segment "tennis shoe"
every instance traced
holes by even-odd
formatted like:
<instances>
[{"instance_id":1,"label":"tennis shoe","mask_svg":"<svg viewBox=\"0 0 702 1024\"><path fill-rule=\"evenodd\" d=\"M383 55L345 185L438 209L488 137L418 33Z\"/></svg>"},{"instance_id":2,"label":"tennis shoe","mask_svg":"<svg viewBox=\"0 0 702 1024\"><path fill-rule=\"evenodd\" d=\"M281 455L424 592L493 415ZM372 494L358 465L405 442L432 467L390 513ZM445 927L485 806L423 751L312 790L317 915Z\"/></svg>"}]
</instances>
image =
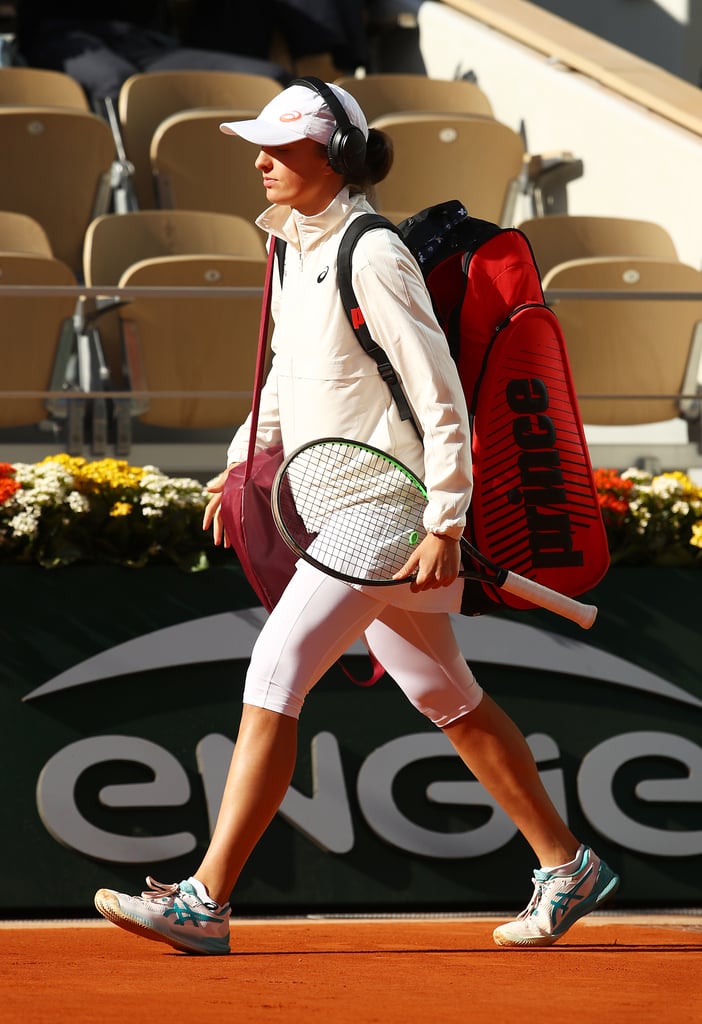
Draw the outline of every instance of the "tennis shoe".
<instances>
[{"instance_id":1,"label":"tennis shoe","mask_svg":"<svg viewBox=\"0 0 702 1024\"><path fill-rule=\"evenodd\" d=\"M520 947L547 946L556 942L580 918L596 909L617 891L619 883L619 877L587 847L581 846L578 867L572 874L562 875L543 869L536 869L533 876L534 893L527 907L516 919L494 929L493 938L498 945Z\"/></svg>"},{"instance_id":2,"label":"tennis shoe","mask_svg":"<svg viewBox=\"0 0 702 1024\"><path fill-rule=\"evenodd\" d=\"M230 953L229 937L230 908L228 904L220 905L210 899L203 885L192 878L179 883L165 884L156 881L149 876L146 881L149 888L139 896L131 896L108 889L100 889L95 896L95 906L102 916L116 925L139 936L168 944L183 952L211 955L225 955Z\"/></svg>"}]
</instances>

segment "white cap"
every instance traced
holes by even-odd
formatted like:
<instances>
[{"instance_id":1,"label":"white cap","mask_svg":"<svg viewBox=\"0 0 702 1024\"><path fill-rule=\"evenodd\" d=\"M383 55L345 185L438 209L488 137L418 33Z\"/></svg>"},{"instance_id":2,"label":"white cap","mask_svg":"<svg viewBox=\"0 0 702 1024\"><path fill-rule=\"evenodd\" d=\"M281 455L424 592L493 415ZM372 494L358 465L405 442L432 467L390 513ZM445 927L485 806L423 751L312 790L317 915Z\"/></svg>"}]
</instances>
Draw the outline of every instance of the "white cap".
<instances>
[{"instance_id":1,"label":"white cap","mask_svg":"<svg viewBox=\"0 0 702 1024\"><path fill-rule=\"evenodd\" d=\"M235 135L260 146L275 146L289 144L308 137L326 146L337 124L334 115L318 92L303 85L292 85L280 93L266 105L255 119L221 123L220 130L226 134ZM338 86L327 83L342 105L352 125L360 129L364 137L368 138L368 125L364 114L354 97Z\"/></svg>"}]
</instances>

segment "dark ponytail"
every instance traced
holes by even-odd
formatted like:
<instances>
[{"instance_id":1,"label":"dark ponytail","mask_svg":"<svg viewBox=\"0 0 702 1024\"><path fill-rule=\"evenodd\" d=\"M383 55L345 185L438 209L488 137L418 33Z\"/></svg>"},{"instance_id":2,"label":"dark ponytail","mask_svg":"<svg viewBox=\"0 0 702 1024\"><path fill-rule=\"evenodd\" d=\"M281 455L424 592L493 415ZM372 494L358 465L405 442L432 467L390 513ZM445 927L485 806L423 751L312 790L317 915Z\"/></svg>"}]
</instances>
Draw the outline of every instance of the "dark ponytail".
<instances>
[{"instance_id":1,"label":"dark ponytail","mask_svg":"<svg viewBox=\"0 0 702 1024\"><path fill-rule=\"evenodd\" d=\"M346 183L351 193L365 193L372 200L373 186L383 180L388 174L393 162L393 146L391 137L379 129L370 128L366 148L366 156L364 166L359 173L346 176Z\"/></svg>"}]
</instances>

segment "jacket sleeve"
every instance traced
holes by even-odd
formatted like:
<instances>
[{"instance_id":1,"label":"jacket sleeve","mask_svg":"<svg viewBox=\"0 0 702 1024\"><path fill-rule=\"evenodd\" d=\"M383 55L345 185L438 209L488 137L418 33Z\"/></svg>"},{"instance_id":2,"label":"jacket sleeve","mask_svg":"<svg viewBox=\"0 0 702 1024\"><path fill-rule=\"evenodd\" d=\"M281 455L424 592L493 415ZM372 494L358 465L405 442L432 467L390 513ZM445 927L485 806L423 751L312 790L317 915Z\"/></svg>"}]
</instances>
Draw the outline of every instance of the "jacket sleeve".
<instances>
[{"instance_id":1,"label":"jacket sleeve","mask_svg":"<svg viewBox=\"0 0 702 1024\"><path fill-rule=\"evenodd\" d=\"M472 489L472 472L469 415L460 379L443 333L437 321L421 271L406 246L389 230L368 231L360 240L353 255L352 279L357 298L372 337L384 349L400 380L423 436L424 456L424 481L427 488L428 502L424 523L427 529L459 536L463 529Z\"/></svg>"}]
</instances>

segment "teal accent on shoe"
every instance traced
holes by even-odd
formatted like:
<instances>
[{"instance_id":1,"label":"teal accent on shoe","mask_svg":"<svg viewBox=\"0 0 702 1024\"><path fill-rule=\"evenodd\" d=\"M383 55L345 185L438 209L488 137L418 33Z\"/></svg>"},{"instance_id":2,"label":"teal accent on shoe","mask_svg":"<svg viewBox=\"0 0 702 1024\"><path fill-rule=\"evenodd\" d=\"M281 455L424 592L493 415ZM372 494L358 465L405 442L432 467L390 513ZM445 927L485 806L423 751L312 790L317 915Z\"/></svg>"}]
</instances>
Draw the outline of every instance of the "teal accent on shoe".
<instances>
[{"instance_id":1,"label":"teal accent on shoe","mask_svg":"<svg viewBox=\"0 0 702 1024\"><path fill-rule=\"evenodd\" d=\"M191 923L197 927L202 924L211 923L221 923L221 917L204 914L194 911L186 905L175 899L173 908L166 910L163 915L165 919L175 915L175 920L170 923L181 926Z\"/></svg>"},{"instance_id":2,"label":"teal accent on shoe","mask_svg":"<svg viewBox=\"0 0 702 1024\"><path fill-rule=\"evenodd\" d=\"M558 937L570 928L573 923L590 912L616 892L619 885L619 878L604 862L600 862L597 878L590 893L580 902L565 913L560 922L553 930L554 937ZM591 869L582 880L580 884L591 874Z\"/></svg>"},{"instance_id":3,"label":"teal accent on shoe","mask_svg":"<svg viewBox=\"0 0 702 1024\"><path fill-rule=\"evenodd\" d=\"M553 928L554 934L558 932L558 913L560 910L561 916L560 921L563 922L567 916L571 915L575 919L578 915L578 904L583 898L580 891L592 874L592 867L583 876L578 883L567 892L560 892L550 901L553 909L551 910L550 917ZM576 905L571 908L571 904L575 901Z\"/></svg>"},{"instance_id":4,"label":"teal accent on shoe","mask_svg":"<svg viewBox=\"0 0 702 1024\"><path fill-rule=\"evenodd\" d=\"M167 921L165 913L162 919L150 920L144 918L143 923L144 928L157 932L182 951L212 955L225 955L230 953L229 936L221 937L209 935L202 931L194 932L190 930L177 931L176 926L186 924L188 919L180 921ZM211 918L208 923L220 923L221 918ZM201 928L202 924L195 923L196 928Z\"/></svg>"}]
</instances>

